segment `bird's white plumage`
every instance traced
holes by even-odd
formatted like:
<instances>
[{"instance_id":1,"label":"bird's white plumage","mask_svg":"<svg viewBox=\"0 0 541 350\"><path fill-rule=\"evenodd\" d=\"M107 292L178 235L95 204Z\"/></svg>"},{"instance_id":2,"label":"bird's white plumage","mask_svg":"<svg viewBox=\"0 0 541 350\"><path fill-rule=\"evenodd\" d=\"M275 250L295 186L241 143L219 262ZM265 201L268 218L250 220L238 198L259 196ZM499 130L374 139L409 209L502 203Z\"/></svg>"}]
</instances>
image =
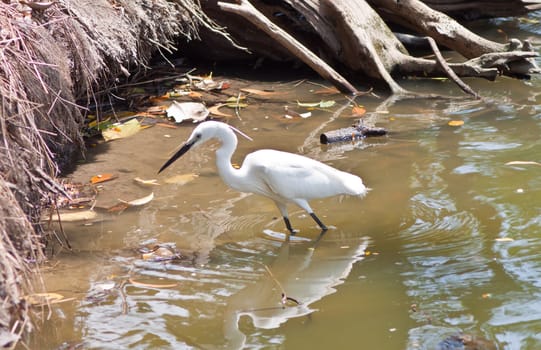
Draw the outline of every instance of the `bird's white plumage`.
<instances>
[{"instance_id":1,"label":"bird's white plumage","mask_svg":"<svg viewBox=\"0 0 541 350\"><path fill-rule=\"evenodd\" d=\"M219 173L225 183L238 191L254 193L268 197L275 201L283 216L289 230L293 231L289 223L286 205L292 202L308 212L323 230L327 229L315 215L309 205L308 200L343 194L359 196L364 195L367 190L360 177L339 170L315 160L300 155L269 149L259 150L247 155L240 169L235 169L231 164L231 157L237 146L237 138L231 127L224 123L213 121L208 121L199 124L179 152L162 167L160 171L164 169L193 146L197 146L213 138L220 140L221 146L216 152L216 162Z\"/></svg>"}]
</instances>

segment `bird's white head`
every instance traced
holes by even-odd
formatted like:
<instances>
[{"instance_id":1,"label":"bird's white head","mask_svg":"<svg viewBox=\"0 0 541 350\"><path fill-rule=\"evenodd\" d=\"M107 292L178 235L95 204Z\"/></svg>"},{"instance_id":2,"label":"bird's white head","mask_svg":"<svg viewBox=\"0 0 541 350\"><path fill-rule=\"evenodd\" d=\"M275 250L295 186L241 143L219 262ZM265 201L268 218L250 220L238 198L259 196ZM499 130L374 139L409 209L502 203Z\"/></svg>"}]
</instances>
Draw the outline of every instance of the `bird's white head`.
<instances>
[{"instance_id":1,"label":"bird's white head","mask_svg":"<svg viewBox=\"0 0 541 350\"><path fill-rule=\"evenodd\" d=\"M189 138L173 156L162 166L158 172L159 173L166 169L166 168L192 148L200 145L211 139L216 138L222 140L222 142L229 133L236 142L236 138L233 132L234 131L247 138L252 141L252 139L237 129L227 124L216 121L207 121L199 124L192 132Z\"/></svg>"}]
</instances>

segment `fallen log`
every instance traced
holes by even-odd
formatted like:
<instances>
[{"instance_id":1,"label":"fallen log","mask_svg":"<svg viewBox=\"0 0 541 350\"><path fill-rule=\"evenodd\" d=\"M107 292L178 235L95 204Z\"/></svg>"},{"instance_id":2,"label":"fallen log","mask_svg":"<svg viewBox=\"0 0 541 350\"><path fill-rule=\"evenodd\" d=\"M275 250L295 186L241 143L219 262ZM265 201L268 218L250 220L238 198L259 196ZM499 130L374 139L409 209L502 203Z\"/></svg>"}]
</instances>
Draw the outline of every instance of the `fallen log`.
<instances>
[{"instance_id":1,"label":"fallen log","mask_svg":"<svg viewBox=\"0 0 541 350\"><path fill-rule=\"evenodd\" d=\"M336 130L325 132L320 135L320 143L325 144L354 141L368 137L377 136L382 136L387 134L387 130L385 128L377 127L371 127L359 124L353 126Z\"/></svg>"}]
</instances>

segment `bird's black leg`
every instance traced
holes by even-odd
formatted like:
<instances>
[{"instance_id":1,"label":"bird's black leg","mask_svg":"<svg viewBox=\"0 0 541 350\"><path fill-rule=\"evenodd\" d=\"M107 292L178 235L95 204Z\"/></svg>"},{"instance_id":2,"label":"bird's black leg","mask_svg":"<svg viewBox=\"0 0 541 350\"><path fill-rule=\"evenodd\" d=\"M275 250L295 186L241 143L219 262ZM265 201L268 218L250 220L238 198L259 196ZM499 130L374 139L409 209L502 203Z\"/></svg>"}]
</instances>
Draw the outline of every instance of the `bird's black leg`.
<instances>
[{"instance_id":1,"label":"bird's black leg","mask_svg":"<svg viewBox=\"0 0 541 350\"><path fill-rule=\"evenodd\" d=\"M319 226L322 230L323 231L327 231L328 229L315 214L315 213L311 212L310 215Z\"/></svg>"},{"instance_id":2,"label":"bird's black leg","mask_svg":"<svg viewBox=\"0 0 541 350\"><path fill-rule=\"evenodd\" d=\"M284 216L283 218L287 229L289 230L292 235L294 235L297 231L293 229L289 220L288 217Z\"/></svg>"}]
</instances>

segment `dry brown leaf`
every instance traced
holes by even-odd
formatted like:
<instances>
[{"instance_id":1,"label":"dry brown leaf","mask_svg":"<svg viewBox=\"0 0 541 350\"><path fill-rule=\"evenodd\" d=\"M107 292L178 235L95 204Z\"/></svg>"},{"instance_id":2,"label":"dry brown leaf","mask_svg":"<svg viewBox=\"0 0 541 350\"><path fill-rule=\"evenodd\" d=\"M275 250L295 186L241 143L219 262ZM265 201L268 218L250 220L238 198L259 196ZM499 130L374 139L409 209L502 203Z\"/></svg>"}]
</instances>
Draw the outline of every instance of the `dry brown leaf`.
<instances>
[{"instance_id":1,"label":"dry brown leaf","mask_svg":"<svg viewBox=\"0 0 541 350\"><path fill-rule=\"evenodd\" d=\"M93 184L95 184L112 180L117 178L117 176L113 174L107 173L102 173L104 174L99 174L92 177L91 176L90 182Z\"/></svg>"},{"instance_id":2,"label":"dry brown leaf","mask_svg":"<svg viewBox=\"0 0 541 350\"><path fill-rule=\"evenodd\" d=\"M364 107L358 106L354 106L352 109L352 115L356 117L358 117L362 116L366 113L366 109Z\"/></svg>"},{"instance_id":3,"label":"dry brown leaf","mask_svg":"<svg viewBox=\"0 0 541 350\"><path fill-rule=\"evenodd\" d=\"M115 213L120 213L129 208L129 204L122 202L120 202L108 208L107 209L108 212Z\"/></svg>"},{"instance_id":4,"label":"dry brown leaf","mask_svg":"<svg viewBox=\"0 0 541 350\"><path fill-rule=\"evenodd\" d=\"M151 115L161 115L165 114L166 106L152 106L147 108L146 112L150 114Z\"/></svg>"},{"instance_id":5,"label":"dry brown leaf","mask_svg":"<svg viewBox=\"0 0 541 350\"><path fill-rule=\"evenodd\" d=\"M177 129L178 127L175 125L164 123L156 123L155 125L162 127L173 129Z\"/></svg>"},{"instance_id":6,"label":"dry brown leaf","mask_svg":"<svg viewBox=\"0 0 541 350\"><path fill-rule=\"evenodd\" d=\"M203 96L204 95L200 93L195 91L190 91L188 94L188 95L192 100L196 100L198 101L202 100Z\"/></svg>"}]
</instances>

